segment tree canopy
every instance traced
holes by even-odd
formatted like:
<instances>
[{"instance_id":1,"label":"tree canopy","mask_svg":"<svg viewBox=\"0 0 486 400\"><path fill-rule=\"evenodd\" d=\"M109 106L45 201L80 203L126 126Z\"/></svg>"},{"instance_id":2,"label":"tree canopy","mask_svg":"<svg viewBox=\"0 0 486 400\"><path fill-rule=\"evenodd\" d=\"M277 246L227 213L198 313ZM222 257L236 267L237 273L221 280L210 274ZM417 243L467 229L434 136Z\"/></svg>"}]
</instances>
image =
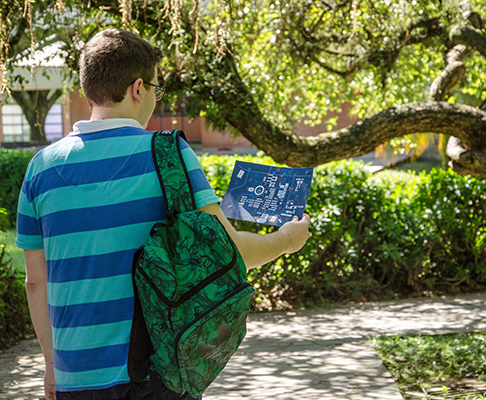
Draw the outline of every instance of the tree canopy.
<instances>
[{"instance_id":1,"label":"tree canopy","mask_svg":"<svg viewBox=\"0 0 486 400\"><path fill-rule=\"evenodd\" d=\"M31 48L41 47L59 40L65 42L67 65L75 72L81 45L98 31L111 26L132 30L163 49L165 57L161 66L159 79L167 88L169 98L186 97L191 117L202 115L215 129L229 129L244 136L277 161L294 166L314 166L338 159L360 156L395 138L428 132L452 136L447 149L453 166L458 172L486 177L486 117L484 95L486 76L486 39L483 18L486 14L486 4L479 0L177 0L93 0L89 2L33 0L2 0L0 37L3 71L7 70L9 63ZM350 127L332 131L337 119L328 114L339 109L347 102L362 120ZM310 124L326 123L328 130L316 136L300 137L293 132L293 125L304 119ZM1 78L3 88L7 84L4 73Z\"/></svg>"}]
</instances>

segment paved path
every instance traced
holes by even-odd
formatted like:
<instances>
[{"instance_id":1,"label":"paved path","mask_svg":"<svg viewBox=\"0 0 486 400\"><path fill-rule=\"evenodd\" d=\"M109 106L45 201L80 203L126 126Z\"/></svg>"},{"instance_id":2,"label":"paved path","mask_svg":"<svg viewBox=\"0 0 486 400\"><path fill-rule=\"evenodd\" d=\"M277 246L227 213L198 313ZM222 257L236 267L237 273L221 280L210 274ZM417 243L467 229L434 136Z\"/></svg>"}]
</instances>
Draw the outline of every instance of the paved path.
<instances>
[{"instance_id":1,"label":"paved path","mask_svg":"<svg viewBox=\"0 0 486 400\"><path fill-rule=\"evenodd\" d=\"M369 344L369 337L378 335L415 334L442 334L486 330L486 294L455 297L370 303L324 309L258 314L251 315L246 338L237 353L204 396L205 400L245 399L254 400L296 400L359 399L402 400L397 387ZM0 355L0 399L42 399L42 360L36 340L23 341L7 353Z\"/></svg>"}]
</instances>

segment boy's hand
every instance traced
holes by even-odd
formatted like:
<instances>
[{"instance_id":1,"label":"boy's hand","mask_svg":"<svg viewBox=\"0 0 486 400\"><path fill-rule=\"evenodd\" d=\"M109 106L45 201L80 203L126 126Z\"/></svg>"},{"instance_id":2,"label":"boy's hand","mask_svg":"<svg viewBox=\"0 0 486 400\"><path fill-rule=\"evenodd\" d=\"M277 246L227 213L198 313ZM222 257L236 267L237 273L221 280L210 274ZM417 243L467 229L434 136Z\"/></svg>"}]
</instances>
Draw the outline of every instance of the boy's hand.
<instances>
[{"instance_id":1,"label":"boy's hand","mask_svg":"<svg viewBox=\"0 0 486 400\"><path fill-rule=\"evenodd\" d=\"M287 245L287 249L286 253L293 253L299 250L303 247L307 240L311 235L308 230L310 221L310 216L307 214L303 214L302 220L299 220L297 216L293 217L292 221L286 222L278 231L282 236Z\"/></svg>"}]
</instances>

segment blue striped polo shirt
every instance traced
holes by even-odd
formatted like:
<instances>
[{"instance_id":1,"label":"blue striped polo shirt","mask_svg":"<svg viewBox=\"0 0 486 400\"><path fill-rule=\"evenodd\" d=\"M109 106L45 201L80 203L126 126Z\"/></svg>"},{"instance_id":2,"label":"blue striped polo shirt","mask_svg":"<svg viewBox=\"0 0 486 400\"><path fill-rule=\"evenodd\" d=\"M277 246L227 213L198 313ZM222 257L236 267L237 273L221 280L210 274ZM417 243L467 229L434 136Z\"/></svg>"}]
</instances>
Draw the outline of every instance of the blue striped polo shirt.
<instances>
[{"instance_id":1,"label":"blue striped polo shirt","mask_svg":"<svg viewBox=\"0 0 486 400\"><path fill-rule=\"evenodd\" d=\"M133 308L131 269L133 253L148 237L153 223L165 220L165 206L151 154L152 132L145 131L137 121L130 119L110 119L98 121L81 121L75 124L73 132L54 144L40 151L29 164L19 198L16 246L28 250L44 249L47 263L47 283L49 314L52 326L56 391L73 391L105 388L129 381L126 365ZM219 202L204 174L196 156L186 142L181 139L181 149L195 193L197 207Z\"/></svg>"}]
</instances>

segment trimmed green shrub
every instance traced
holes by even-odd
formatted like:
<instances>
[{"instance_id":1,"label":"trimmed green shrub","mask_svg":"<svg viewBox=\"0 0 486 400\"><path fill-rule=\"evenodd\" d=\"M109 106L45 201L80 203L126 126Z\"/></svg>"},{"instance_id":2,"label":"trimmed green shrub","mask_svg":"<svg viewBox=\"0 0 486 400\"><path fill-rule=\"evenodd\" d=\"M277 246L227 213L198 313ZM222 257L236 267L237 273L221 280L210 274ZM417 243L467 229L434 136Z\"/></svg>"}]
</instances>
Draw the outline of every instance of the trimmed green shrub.
<instances>
[{"instance_id":1,"label":"trimmed green shrub","mask_svg":"<svg viewBox=\"0 0 486 400\"><path fill-rule=\"evenodd\" d=\"M26 296L24 285L25 276L11 266L11 261L7 256L5 250L5 244L0 243L0 350L4 349L16 342L27 334L33 332ZM8 222L5 209L0 208L0 230L4 232Z\"/></svg>"},{"instance_id":2,"label":"trimmed green shrub","mask_svg":"<svg viewBox=\"0 0 486 400\"><path fill-rule=\"evenodd\" d=\"M480 290L485 286L486 270L486 179L480 179L458 175L451 171L433 170L429 175L422 174L417 192L410 204L410 213L421 215L420 224L417 231L423 235L417 237L418 244L426 255L426 261L413 271L417 278L413 280L413 285L421 285L421 289L428 290L438 288L443 291L458 290L462 287L468 287L472 290Z\"/></svg>"},{"instance_id":3,"label":"trimmed green shrub","mask_svg":"<svg viewBox=\"0 0 486 400\"><path fill-rule=\"evenodd\" d=\"M0 176L2 177L0 180L0 207L5 208L8 214L8 218L11 225L15 225L17 212L18 199L27 166L30 161L35 154L35 152L0 148Z\"/></svg>"},{"instance_id":4,"label":"trimmed green shrub","mask_svg":"<svg viewBox=\"0 0 486 400\"><path fill-rule=\"evenodd\" d=\"M402 297L476 292L486 289L486 204L484 198L486 191L486 180L460 176L452 171L434 170L429 175L391 174L370 174L361 162L340 161L315 168L312 187L306 210L311 217L312 236L299 253L283 256L271 263L249 272L249 279L258 290L257 305L260 309L276 309L289 307L318 306L332 302L381 300ZM203 156L199 159L218 195L222 197L227 188L236 157ZM270 232L276 228L234 220L235 228L264 233ZM275 164L268 158L243 157L247 161L268 164Z\"/></svg>"}]
</instances>

